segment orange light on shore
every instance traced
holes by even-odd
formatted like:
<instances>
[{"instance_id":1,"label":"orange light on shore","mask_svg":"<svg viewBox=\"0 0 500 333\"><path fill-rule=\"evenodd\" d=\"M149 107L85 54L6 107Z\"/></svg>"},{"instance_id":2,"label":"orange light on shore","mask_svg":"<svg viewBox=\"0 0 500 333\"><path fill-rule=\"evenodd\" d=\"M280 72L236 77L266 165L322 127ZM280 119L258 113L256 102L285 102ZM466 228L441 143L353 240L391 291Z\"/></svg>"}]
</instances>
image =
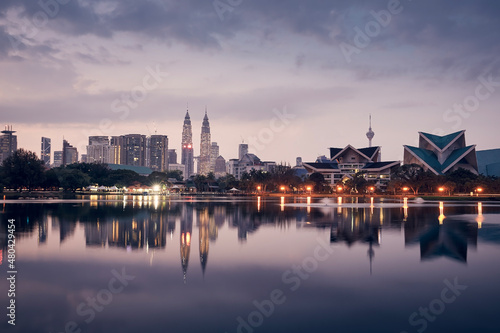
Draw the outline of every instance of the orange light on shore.
<instances>
[{"instance_id":1,"label":"orange light on shore","mask_svg":"<svg viewBox=\"0 0 500 333\"><path fill-rule=\"evenodd\" d=\"M312 187L311 186L307 186L306 189L307 191L311 192L312 191Z\"/></svg>"},{"instance_id":2,"label":"orange light on shore","mask_svg":"<svg viewBox=\"0 0 500 333\"><path fill-rule=\"evenodd\" d=\"M375 191L375 187L371 186L370 188L369 186L369 190L372 192Z\"/></svg>"},{"instance_id":3,"label":"orange light on shore","mask_svg":"<svg viewBox=\"0 0 500 333\"><path fill-rule=\"evenodd\" d=\"M337 191L342 191L343 189L343 187L341 186L337 186Z\"/></svg>"},{"instance_id":4,"label":"orange light on shore","mask_svg":"<svg viewBox=\"0 0 500 333\"><path fill-rule=\"evenodd\" d=\"M483 192L483 189L479 187L480 188L478 188L475 190L479 193Z\"/></svg>"},{"instance_id":5,"label":"orange light on shore","mask_svg":"<svg viewBox=\"0 0 500 333\"><path fill-rule=\"evenodd\" d=\"M261 190L261 186L259 186L261 185L257 186L257 191L260 191Z\"/></svg>"},{"instance_id":6,"label":"orange light on shore","mask_svg":"<svg viewBox=\"0 0 500 333\"><path fill-rule=\"evenodd\" d=\"M285 186L281 186L280 189L281 191L285 191L286 187L285 189Z\"/></svg>"},{"instance_id":7,"label":"orange light on shore","mask_svg":"<svg viewBox=\"0 0 500 333\"><path fill-rule=\"evenodd\" d=\"M408 187L404 187L401 189L405 192L406 192L410 189Z\"/></svg>"},{"instance_id":8,"label":"orange light on shore","mask_svg":"<svg viewBox=\"0 0 500 333\"><path fill-rule=\"evenodd\" d=\"M439 187L438 190L440 192L444 192L445 190L445 188L443 187Z\"/></svg>"}]
</instances>

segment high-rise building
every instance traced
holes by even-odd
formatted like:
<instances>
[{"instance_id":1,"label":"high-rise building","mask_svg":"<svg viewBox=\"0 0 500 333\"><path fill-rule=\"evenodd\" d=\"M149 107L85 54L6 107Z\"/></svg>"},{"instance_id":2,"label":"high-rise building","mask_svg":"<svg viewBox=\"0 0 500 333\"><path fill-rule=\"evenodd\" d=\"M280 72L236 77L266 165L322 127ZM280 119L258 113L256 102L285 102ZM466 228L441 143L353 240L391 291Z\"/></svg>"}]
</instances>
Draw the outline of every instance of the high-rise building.
<instances>
[{"instance_id":1,"label":"high-rise building","mask_svg":"<svg viewBox=\"0 0 500 333\"><path fill-rule=\"evenodd\" d=\"M202 125L201 131L200 150L199 169L199 173L203 175L207 175L210 171L211 157L211 141L210 126L206 109L205 114Z\"/></svg>"},{"instance_id":2,"label":"high-rise building","mask_svg":"<svg viewBox=\"0 0 500 333\"><path fill-rule=\"evenodd\" d=\"M110 141L108 136L89 136L89 145L107 145L111 142Z\"/></svg>"},{"instance_id":3,"label":"high-rise building","mask_svg":"<svg viewBox=\"0 0 500 333\"><path fill-rule=\"evenodd\" d=\"M115 157L116 153L115 151L116 147L110 145L110 141L108 136L89 136L89 144L87 147L87 163L106 163L115 164ZM82 155L82 163L83 161L83 153Z\"/></svg>"},{"instance_id":4,"label":"high-rise building","mask_svg":"<svg viewBox=\"0 0 500 333\"><path fill-rule=\"evenodd\" d=\"M226 175L227 171L226 165L226 161L222 156L218 156L215 161L214 173L217 178L221 177Z\"/></svg>"},{"instance_id":5,"label":"high-rise building","mask_svg":"<svg viewBox=\"0 0 500 333\"><path fill-rule=\"evenodd\" d=\"M17 150L17 136L13 134L17 131L12 131L12 126L6 126L4 130L0 132L3 134L0 137L0 164Z\"/></svg>"},{"instance_id":6,"label":"high-rise building","mask_svg":"<svg viewBox=\"0 0 500 333\"><path fill-rule=\"evenodd\" d=\"M50 166L51 152L51 140L50 138L42 137L41 140L41 155L40 155L42 160L46 166Z\"/></svg>"},{"instance_id":7,"label":"high-rise building","mask_svg":"<svg viewBox=\"0 0 500 333\"><path fill-rule=\"evenodd\" d=\"M123 144L125 157L125 163L121 164L136 166L146 166L146 136L138 134L129 134L124 136L123 140L124 140Z\"/></svg>"},{"instance_id":8,"label":"high-rise building","mask_svg":"<svg viewBox=\"0 0 500 333\"><path fill-rule=\"evenodd\" d=\"M114 147L113 152L113 162L109 162L112 164L126 164L124 149L124 136L112 136L110 142L110 146Z\"/></svg>"},{"instance_id":9,"label":"high-rise building","mask_svg":"<svg viewBox=\"0 0 500 333\"><path fill-rule=\"evenodd\" d=\"M177 154L175 149L168 149L168 163L171 164L177 164Z\"/></svg>"},{"instance_id":10,"label":"high-rise building","mask_svg":"<svg viewBox=\"0 0 500 333\"><path fill-rule=\"evenodd\" d=\"M216 161L219 156L219 147L217 143L218 142L212 142L211 146L210 157L210 172L214 172L215 174L215 167Z\"/></svg>"},{"instance_id":11,"label":"high-rise building","mask_svg":"<svg viewBox=\"0 0 500 333\"><path fill-rule=\"evenodd\" d=\"M152 135L148 140L149 144L148 155L149 167L154 171L168 171L168 137L163 135Z\"/></svg>"},{"instance_id":12,"label":"high-rise building","mask_svg":"<svg viewBox=\"0 0 500 333\"><path fill-rule=\"evenodd\" d=\"M185 165L185 169L184 176L185 179L189 178L194 172L194 159L193 150L192 131L192 127L189 113L187 110L183 126L182 137L182 147L181 160L181 164Z\"/></svg>"},{"instance_id":13,"label":"high-rise building","mask_svg":"<svg viewBox=\"0 0 500 333\"><path fill-rule=\"evenodd\" d=\"M242 159L244 155L248 153L248 144L247 144L241 143L243 144L239 144L239 150L238 159L240 160Z\"/></svg>"},{"instance_id":14,"label":"high-rise building","mask_svg":"<svg viewBox=\"0 0 500 333\"><path fill-rule=\"evenodd\" d=\"M54 167L58 167L62 166L63 158L63 152L61 151L54 151Z\"/></svg>"},{"instance_id":15,"label":"high-rise building","mask_svg":"<svg viewBox=\"0 0 500 333\"><path fill-rule=\"evenodd\" d=\"M72 146L67 140L63 140L62 161L62 165L64 166L78 162L78 153L77 148Z\"/></svg>"}]
</instances>

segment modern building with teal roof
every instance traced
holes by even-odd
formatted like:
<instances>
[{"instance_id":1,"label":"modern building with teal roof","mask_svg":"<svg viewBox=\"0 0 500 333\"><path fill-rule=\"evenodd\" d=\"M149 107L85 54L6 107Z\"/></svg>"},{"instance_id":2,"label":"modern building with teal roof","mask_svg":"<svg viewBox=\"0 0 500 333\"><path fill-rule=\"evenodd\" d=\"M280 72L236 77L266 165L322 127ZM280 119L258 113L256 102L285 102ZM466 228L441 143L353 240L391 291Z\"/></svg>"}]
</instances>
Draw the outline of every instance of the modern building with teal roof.
<instances>
[{"instance_id":1,"label":"modern building with teal roof","mask_svg":"<svg viewBox=\"0 0 500 333\"><path fill-rule=\"evenodd\" d=\"M500 149L491 149L487 150L477 151L477 156L479 169L479 173L480 173L486 176L491 176L500 177Z\"/></svg>"},{"instance_id":2,"label":"modern building with teal roof","mask_svg":"<svg viewBox=\"0 0 500 333\"><path fill-rule=\"evenodd\" d=\"M478 174L478 164L476 154L475 145L466 146L465 137L465 129L445 136L440 136L422 132L419 132L419 147L404 145L404 164L416 164L420 165L426 170L431 170L435 175L440 175L462 168Z\"/></svg>"}]
</instances>

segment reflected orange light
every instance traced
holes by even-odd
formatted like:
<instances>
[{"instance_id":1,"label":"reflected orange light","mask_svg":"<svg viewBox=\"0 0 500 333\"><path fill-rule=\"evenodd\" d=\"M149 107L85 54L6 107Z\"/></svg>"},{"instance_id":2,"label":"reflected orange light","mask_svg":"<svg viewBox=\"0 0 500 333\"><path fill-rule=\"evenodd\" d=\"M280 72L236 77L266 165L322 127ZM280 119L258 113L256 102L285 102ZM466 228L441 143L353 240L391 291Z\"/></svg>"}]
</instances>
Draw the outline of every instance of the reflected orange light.
<instances>
[{"instance_id":1,"label":"reflected orange light","mask_svg":"<svg viewBox=\"0 0 500 333\"><path fill-rule=\"evenodd\" d=\"M444 214L444 202L440 202L439 205L440 214L438 219L440 224L443 224L444 219L446 218Z\"/></svg>"},{"instance_id":2,"label":"reflected orange light","mask_svg":"<svg viewBox=\"0 0 500 333\"><path fill-rule=\"evenodd\" d=\"M280 204L281 211L284 211L285 197L281 197Z\"/></svg>"},{"instance_id":3,"label":"reflected orange light","mask_svg":"<svg viewBox=\"0 0 500 333\"><path fill-rule=\"evenodd\" d=\"M476 219L476 221L478 224L478 228L480 229L482 228L482 224L484 220L482 204L482 202L479 202L478 205L478 215Z\"/></svg>"}]
</instances>

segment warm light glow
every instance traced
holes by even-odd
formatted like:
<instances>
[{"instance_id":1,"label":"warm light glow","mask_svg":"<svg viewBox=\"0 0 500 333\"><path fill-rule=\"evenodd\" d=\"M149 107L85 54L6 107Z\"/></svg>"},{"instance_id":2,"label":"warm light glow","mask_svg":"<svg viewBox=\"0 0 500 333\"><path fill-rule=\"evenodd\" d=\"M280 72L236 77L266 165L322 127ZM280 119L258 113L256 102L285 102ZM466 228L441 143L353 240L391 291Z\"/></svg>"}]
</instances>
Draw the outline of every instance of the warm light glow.
<instances>
[{"instance_id":1,"label":"warm light glow","mask_svg":"<svg viewBox=\"0 0 500 333\"><path fill-rule=\"evenodd\" d=\"M307 191L311 191L312 189L312 187L311 186L307 186L306 189Z\"/></svg>"},{"instance_id":2,"label":"warm light glow","mask_svg":"<svg viewBox=\"0 0 500 333\"><path fill-rule=\"evenodd\" d=\"M405 222L408 216L408 198L405 197L404 199L404 203L403 207L404 211L404 220Z\"/></svg>"},{"instance_id":3,"label":"warm light glow","mask_svg":"<svg viewBox=\"0 0 500 333\"><path fill-rule=\"evenodd\" d=\"M285 186L281 186L280 189L281 191L285 191Z\"/></svg>"},{"instance_id":4,"label":"warm light glow","mask_svg":"<svg viewBox=\"0 0 500 333\"><path fill-rule=\"evenodd\" d=\"M477 187L477 192L481 193L483 190L483 189L479 187L478 189Z\"/></svg>"},{"instance_id":5,"label":"warm light glow","mask_svg":"<svg viewBox=\"0 0 500 333\"><path fill-rule=\"evenodd\" d=\"M476 221L478 224L478 229L480 229L482 228L482 224L484 220L482 204L482 202L479 202L478 205L478 215L476 219Z\"/></svg>"},{"instance_id":6,"label":"warm light glow","mask_svg":"<svg viewBox=\"0 0 500 333\"><path fill-rule=\"evenodd\" d=\"M261 186L259 186L261 185L257 186L257 190L260 191L261 190Z\"/></svg>"},{"instance_id":7,"label":"warm light glow","mask_svg":"<svg viewBox=\"0 0 500 333\"><path fill-rule=\"evenodd\" d=\"M373 186L368 188L370 189L369 190L373 192L375 189Z\"/></svg>"},{"instance_id":8,"label":"warm light glow","mask_svg":"<svg viewBox=\"0 0 500 333\"><path fill-rule=\"evenodd\" d=\"M410 189L408 187L404 187L401 189L405 192L406 192Z\"/></svg>"},{"instance_id":9,"label":"warm light glow","mask_svg":"<svg viewBox=\"0 0 500 333\"><path fill-rule=\"evenodd\" d=\"M160 190L160 185L153 185L153 191L155 192L159 192Z\"/></svg>"},{"instance_id":10,"label":"warm light glow","mask_svg":"<svg viewBox=\"0 0 500 333\"><path fill-rule=\"evenodd\" d=\"M308 214L311 212L311 205L310 207L311 201L311 197L307 197L307 205L306 210Z\"/></svg>"},{"instance_id":11,"label":"warm light glow","mask_svg":"<svg viewBox=\"0 0 500 333\"><path fill-rule=\"evenodd\" d=\"M285 197L281 197L280 205L281 211L284 211Z\"/></svg>"},{"instance_id":12,"label":"warm light glow","mask_svg":"<svg viewBox=\"0 0 500 333\"><path fill-rule=\"evenodd\" d=\"M444 203L442 202L440 202L439 205L440 214L438 219L440 224L443 224L444 219L446 218L444 214Z\"/></svg>"},{"instance_id":13,"label":"warm light glow","mask_svg":"<svg viewBox=\"0 0 500 333\"><path fill-rule=\"evenodd\" d=\"M438 190L440 192L444 192L445 190L445 188L443 187L439 187Z\"/></svg>"},{"instance_id":14,"label":"warm light glow","mask_svg":"<svg viewBox=\"0 0 500 333\"><path fill-rule=\"evenodd\" d=\"M257 198L257 204L258 212L260 212L261 208L261 198L259 195Z\"/></svg>"},{"instance_id":15,"label":"warm light glow","mask_svg":"<svg viewBox=\"0 0 500 333\"><path fill-rule=\"evenodd\" d=\"M342 191L343 189L343 187L341 186L337 186L337 191Z\"/></svg>"}]
</instances>

